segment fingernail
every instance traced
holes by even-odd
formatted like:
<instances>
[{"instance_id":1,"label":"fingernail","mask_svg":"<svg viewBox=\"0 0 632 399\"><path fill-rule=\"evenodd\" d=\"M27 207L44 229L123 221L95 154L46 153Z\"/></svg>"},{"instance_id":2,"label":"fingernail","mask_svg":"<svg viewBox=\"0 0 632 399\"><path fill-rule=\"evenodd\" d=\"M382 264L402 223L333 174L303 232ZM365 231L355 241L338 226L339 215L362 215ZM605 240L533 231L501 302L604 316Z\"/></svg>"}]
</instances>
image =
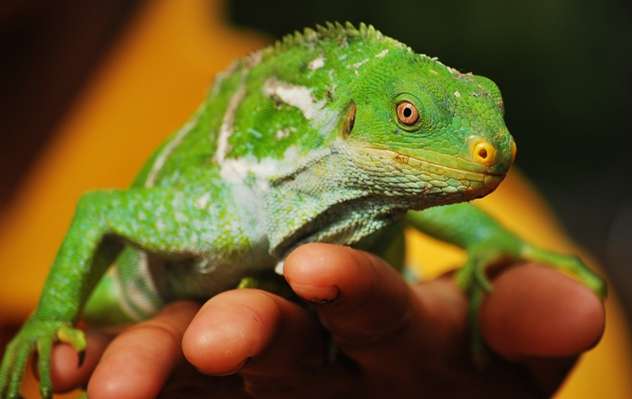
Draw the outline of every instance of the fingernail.
<instances>
[{"instance_id":1,"label":"fingernail","mask_svg":"<svg viewBox=\"0 0 632 399\"><path fill-rule=\"evenodd\" d=\"M337 294L332 298L316 298L311 301L315 303L321 305L329 304L336 301L338 298L338 294Z\"/></svg>"},{"instance_id":2,"label":"fingernail","mask_svg":"<svg viewBox=\"0 0 632 399\"><path fill-rule=\"evenodd\" d=\"M329 286L321 287L308 285L304 285L299 288L295 287L296 290L300 291L299 294L311 302L321 305L329 304L335 301L339 298L340 294L340 289L336 286Z\"/></svg>"}]
</instances>

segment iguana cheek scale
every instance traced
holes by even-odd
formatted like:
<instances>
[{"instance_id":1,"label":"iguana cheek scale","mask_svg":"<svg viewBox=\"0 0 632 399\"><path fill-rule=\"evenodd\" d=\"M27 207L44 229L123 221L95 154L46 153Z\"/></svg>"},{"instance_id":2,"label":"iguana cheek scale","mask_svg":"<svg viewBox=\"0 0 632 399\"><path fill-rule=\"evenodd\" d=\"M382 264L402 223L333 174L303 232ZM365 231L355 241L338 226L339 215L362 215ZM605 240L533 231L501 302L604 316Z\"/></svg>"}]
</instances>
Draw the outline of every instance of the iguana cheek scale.
<instances>
[{"instance_id":1,"label":"iguana cheek scale","mask_svg":"<svg viewBox=\"0 0 632 399\"><path fill-rule=\"evenodd\" d=\"M195 115L154 153L129 189L92 192L83 196L45 284L38 307L7 348L0 366L0 397L16 398L29 356L37 351L41 396L51 397L50 354L54 341L68 342L81 352L86 345L83 333L72 326L80 316L97 325L111 326L148 318L168 302L179 299L204 299L233 287L257 286L283 293L289 289L273 271L292 249L303 243L318 241L351 245L379 254L400 268L404 249L403 230L407 225L466 249L470 257L457 279L469 296L475 356L482 348L476 325L478 308L485 293L492 288L485 276L486 267L501 260L534 260L568 272L603 297L606 285L578 259L537 248L509 232L482 211L464 202L486 195L500 183L515 158L515 144L504 123L502 98L496 85L486 78L461 73L386 36L369 26L330 24L288 36L274 45L238 61L219 77Z\"/></svg>"}]
</instances>

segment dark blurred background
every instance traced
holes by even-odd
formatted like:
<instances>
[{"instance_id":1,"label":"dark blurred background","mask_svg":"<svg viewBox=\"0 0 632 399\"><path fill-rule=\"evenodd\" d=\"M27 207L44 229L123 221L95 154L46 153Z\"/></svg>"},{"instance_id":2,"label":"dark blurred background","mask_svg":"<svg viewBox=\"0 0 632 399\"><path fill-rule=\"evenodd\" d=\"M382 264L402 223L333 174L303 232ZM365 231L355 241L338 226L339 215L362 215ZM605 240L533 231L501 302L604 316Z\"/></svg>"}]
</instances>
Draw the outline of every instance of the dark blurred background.
<instances>
[{"instance_id":1,"label":"dark blurred background","mask_svg":"<svg viewBox=\"0 0 632 399\"><path fill-rule=\"evenodd\" d=\"M307 25L334 20L371 23L383 32L408 44L417 51L438 57L448 65L490 77L500 85L505 100L507 124L519 143L518 165L537 185L549 201L572 236L604 264L624 300L630 316L632 303L632 153L627 145L632 123L632 2L625 0L584 1L580 0L483 1L353 0L325 0L306 2L291 0L233 0L228 2L228 14L232 24L256 29L275 37ZM33 0L3 0L0 6L0 37L2 89L0 93L0 116L3 144L0 148L0 207L8 204L17 185L52 133L94 68L143 2L126 0L90 2L71 0L44 2Z\"/></svg>"}]
</instances>

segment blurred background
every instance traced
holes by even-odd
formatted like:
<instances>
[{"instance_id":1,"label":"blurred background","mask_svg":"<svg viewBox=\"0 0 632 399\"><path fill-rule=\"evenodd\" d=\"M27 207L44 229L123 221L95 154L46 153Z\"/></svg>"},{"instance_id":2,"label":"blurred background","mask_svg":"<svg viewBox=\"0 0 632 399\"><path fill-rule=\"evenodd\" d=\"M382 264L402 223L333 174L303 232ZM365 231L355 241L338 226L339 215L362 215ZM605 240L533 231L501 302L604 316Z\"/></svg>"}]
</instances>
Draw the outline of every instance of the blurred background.
<instances>
[{"instance_id":1,"label":"blurred background","mask_svg":"<svg viewBox=\"0 0 632 399\"><path fill-rule=\"evenodd\" d=\"M115 0L91 2L68 0L45 2L33 0L3 0L0 5L0 127L4 144L0 146L0 242L5 258L26 251L10 240L26 234L16 230L28 204L39 203L60 214L62 225L51 217L50 224L60 231L69 220L74 201L35 189L37 180L75 197L75 187L63 178L102 153L82 154L65 139L72 130L77 143L93 134L105 153L107 145L120 151L148 151L185 120L202 98L216 71L225 68L230 60L298 28L333 20L370 23L385 33L464 72L470 71L492 78L503 90L507 123L519 146L517 165L540 190L571 237L604 266L630 316L632 312L632 159L627 136L632 133L632 3L628 0L533 0L529 1L345 0L294 1L290 0L184 0L180 3L156 0ZM2 282L7 265L0 265L0 323L11 307L2 307L3 297L21 311L31 308L49 263L44 261L27 296L16 288L20 273ZM90 100L113 80L128 90L109 100L112 117L109 128L91 132L92 125L72 115L91 113L104 103ZM113 163L100 172L91 171L79 178L88 188L94 180L122 187L131 180L108 177L133 175L142 162L112 155ZM27 234L46 252L53 253L61 238L47 234L48 220L44 216ZM145 91L148 84L161 88L168 99L160 108L146 109L142 104L161 90ZM126 140L109 143L108 129L127 127ZM194 35L214 43L213 51L190 56L204 47L190 41ZM117 65L132 65L128 80L114 77ZM135 131L158 129L150 143ZM159 123L159 115L173 113L174 125ZM142 64L131 61L141 51L150 59ZM204 85L177 74L180 66ZM187 14L179 9L195 3L205 3ZM172 18L176 22L150 25L152 20ZM65 161L75 170L60 173ZM222 28L200 30L203 24ZM66 144L67 152L54 150ZM0 349L5 331L0 329ZM46 168L60 175L46 175ZM107 111L99 117L108 120Z\"/></svg>"}]
</instances>

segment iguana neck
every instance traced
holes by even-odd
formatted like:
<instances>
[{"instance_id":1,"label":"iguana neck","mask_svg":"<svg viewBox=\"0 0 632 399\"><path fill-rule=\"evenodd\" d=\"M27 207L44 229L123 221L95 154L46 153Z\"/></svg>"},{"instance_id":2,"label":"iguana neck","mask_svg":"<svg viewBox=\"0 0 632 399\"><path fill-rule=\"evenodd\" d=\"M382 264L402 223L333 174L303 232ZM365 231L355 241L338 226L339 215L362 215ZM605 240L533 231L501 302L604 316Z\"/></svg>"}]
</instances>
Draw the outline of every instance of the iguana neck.
<instances>
[{"instance_id":1,"label":"iguana neck","mask_svg":"<svg viewBox=\"0 0 632 399\"><path fill-rule=\"evenodd\" d=\"M349 184L349 180L358 179L352 171L356 170L345 152L333 146L330 151L307 167L274 182L266 195L265 203L267 232L270 246L270 253L279 258L283 258L291 250L302 243L315 241L345 244L353 244L386 226L404 214L406 208L395 201L360 188L358 184Z\"/></svg>"}]
</instances>

